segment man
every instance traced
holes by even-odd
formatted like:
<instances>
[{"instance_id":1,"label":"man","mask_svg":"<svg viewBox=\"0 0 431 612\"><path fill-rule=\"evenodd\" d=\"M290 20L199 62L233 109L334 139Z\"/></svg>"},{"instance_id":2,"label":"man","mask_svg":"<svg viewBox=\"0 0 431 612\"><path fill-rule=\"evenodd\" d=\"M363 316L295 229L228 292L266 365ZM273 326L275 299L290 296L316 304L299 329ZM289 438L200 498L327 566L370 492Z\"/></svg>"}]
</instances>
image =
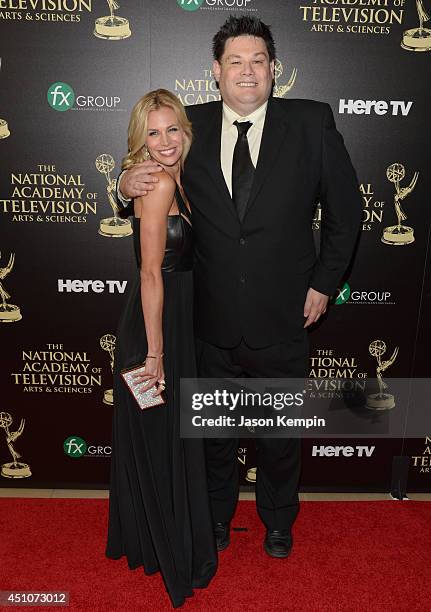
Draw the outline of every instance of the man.
<instances>
[{"instance_id":1,"label":"man","mask_svg":"<svg viewBox=\"0 0 431 612\"><path fill-rule=\"evenodd\" d=\"M308 358L307 328L326 311L329 296L333 294L350 260L359 230L362 206L355 173L328 105L308 100L284 100L271 97L274 73L275 49L270 28L254 17L230 17L213 38L214 59L213 70L223 101L188 107L186 111L193 125L194 140L186 162L182 182L193 209L193 223L196 241L195 284L195 326L199 375L205 378L233 378L243 376L266 378L306 377ZM264 544L265 552L274 557L287 557L292 547L291 528L298 511L298 488L300 469L300 443L298 439L273 439L257 439L257 466L256 499L258 512L267 529ZM239 485L237 451L238 441L233 439L206 439L208 484L218 551L227 548L230 540L230 522L236 506ZM119 186L124 199L145 195L156 179L157 167L151 162L143 162L120 176ZM312 220L315 203L320 200L322 209L321 249L317 258L313 241Z\"/></svg>"}]
</instances>

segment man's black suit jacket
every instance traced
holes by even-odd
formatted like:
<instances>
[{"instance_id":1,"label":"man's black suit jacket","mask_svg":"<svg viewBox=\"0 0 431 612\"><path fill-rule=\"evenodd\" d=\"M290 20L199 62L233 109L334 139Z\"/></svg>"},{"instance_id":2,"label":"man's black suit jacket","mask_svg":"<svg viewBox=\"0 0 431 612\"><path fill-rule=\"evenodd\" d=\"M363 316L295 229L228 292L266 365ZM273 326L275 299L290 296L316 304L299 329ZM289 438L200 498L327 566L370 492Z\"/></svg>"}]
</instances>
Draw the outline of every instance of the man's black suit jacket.
<instances>
[{"instance_id":1,"label":"man's black suit jacket","mask_svg":"<svg viewBox=\"0 0 431 612\"><path fill-rule=\"evenodd\" d=\"M222 102L215 102L187 107L187 113L192 123L194 140L184 168L183 186L192 206L194 231L196 236L195 279L195 330L198 338L221 347L234 347L242 338L252 347L257 348L288 341L302 330L304 322L303 311L307 290L311 287L327 295L333 294L350 261L359 230L362 212L362 202L355 173L341 136L336 129L331 109L327 104L306 100L289 100L269 98L259 155L245 217L240 223L221 170L220 155L222 116ZM322 211L320 253L317 257L313 238L312 221L315 205L320 200Z\"/></svg>"}]
</instances>

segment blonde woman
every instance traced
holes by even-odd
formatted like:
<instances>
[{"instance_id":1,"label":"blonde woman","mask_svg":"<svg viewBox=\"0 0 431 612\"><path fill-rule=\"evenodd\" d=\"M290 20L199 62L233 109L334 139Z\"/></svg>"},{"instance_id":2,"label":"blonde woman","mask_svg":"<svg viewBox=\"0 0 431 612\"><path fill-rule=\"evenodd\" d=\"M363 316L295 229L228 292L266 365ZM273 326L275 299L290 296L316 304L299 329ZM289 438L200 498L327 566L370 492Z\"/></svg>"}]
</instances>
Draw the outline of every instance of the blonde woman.
<instances>
[{"instance_id":1,"label":"blonde woman","mask_svg":"<svg viewBox=\"0 0 431 612\"><path fill-rule=\"evenodd\" d=\"M207 586L216 570L217 560L207 490L203 441L179 438L179 389L180 377L196 377L192 312L193 289L192 282L193 240L191 213L181 186L181 169L192 140L191 125L178 98L167 90L159 89L142 96L132 111L128 133L128 154L123 162L123 170L150 158L160 165L159 181L153 191L134 200L134 244L137 263L136 279L129 293L120 321L117 336L114 383L113 452L112 458L107 556L116 560L125 554L130 569L142 566L147 575L160 571L174 607L181 606L194 589ZM146 361L145 375L138 380L156 388L165 396L165 404L141 411L120 376L120 371Z\"/></svg>"}]
</instances>

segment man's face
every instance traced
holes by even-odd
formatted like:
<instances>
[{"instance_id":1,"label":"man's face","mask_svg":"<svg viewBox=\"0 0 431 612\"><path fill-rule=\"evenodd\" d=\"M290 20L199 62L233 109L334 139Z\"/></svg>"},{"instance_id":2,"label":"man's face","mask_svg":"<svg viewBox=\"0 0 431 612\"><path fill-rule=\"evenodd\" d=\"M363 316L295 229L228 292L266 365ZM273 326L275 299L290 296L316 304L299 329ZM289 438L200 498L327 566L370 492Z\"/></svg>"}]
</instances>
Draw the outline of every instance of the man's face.
<instances>
[{"instance_id":1,"label":"man's face","mask_svg":"<svg viewBox=\"0 0 431 612\"><path fill-rule=\"evenodd\" d=\"M274 74L274 61L269 62L269 57L265 42L262 38L246 35L228 39L225 44L224 52L219 63L216 59L213 64L213 73L219 84L220 93L225 103L233 110L243 115L250 114L265 102L270 96Z\"/></svg>"}]
</instances>

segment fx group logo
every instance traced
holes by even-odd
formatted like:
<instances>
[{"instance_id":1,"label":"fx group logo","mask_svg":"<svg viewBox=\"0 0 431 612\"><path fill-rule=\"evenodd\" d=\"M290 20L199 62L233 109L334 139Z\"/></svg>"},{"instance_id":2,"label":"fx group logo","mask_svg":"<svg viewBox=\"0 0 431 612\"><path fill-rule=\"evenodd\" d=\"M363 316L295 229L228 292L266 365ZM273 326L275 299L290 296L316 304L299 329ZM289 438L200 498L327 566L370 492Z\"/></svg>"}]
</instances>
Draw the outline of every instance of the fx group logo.
<instances>
[{"instance_id":1,"label":"fx group logo","mask_svg":"<svg viewBox=\"0 0 431 612\"><path fill-rule=\"evenodd\" d=\"M110 445L102 444L94 445L96 444L87 444L85 440L78 436L70 436L63 442L63 448L66 455L73 458L80 458L84 456L89 457L89 456L96 457L110 457L112 453L112 448Z\"/></svg>"},{"instance_id":2,"label":"fx group logo","mask_svg":"<svg viewBox=\"0 0 431 612\"><path fill-rule=\"evenodd\" d=\"M353 304L375 305L379 304L390 305L394 305L395 302L391 292L386 290L352 290L349 284L346 281L343 286L337 290L337 294L333 296L333 303L336 305L341 305L346 303Z\"/></svg>"},{"instance_id":3,"label":"fx group logo","mask_svg":"<svg viewBox=\"0 0 431 612\"><path fill-rule=\"evenodd\" d=\"M248 6L253 0L176 0L179 7L186 11L192 12L201 8L209 10L236 10L257 11Z\"/></svg>"},{"instance_id":4,"label":"fx group logo","mask_svg":"<svg viewBox=\"0 0 431 612\"><path fill-rule=\"evenodd\" d=\"M69 110L73 105L75 101L75 94L71 86L66 83L60 82L56 82L49 87L47 94L47 99L49 104L54 110L62 112Z\"/></svg>"},{"instance_id":5,"label":"fx group logo","mask_svg":"<svg viewBox=\"0 0 431 612\"><path fill-rule=\"evenodd\" d=\"M72 110L114 111L123 111L126 110L118 107L122 99L119 96L79 94L75 94L74 90L68 83L62 82L56 82L49 86L47 93L47 100L52 109L61 112Z\"/></svg>"},{"instance_id":6,"label":"fx group logo","mask_svg":"<svg viewBox=\"0 0 431 612\"><path fill-rule=\"evenodd\" d=\"M343 288L337 289L338 293L334 298L334 304L339 305L346 303L350 296L351 292L350 286L346 281L342 287Z\"/></svg>"},{"instance_id":7,"label":"fx group logo","mask_svg":"<svg viewBox=\"0 0 431 612\"><path fill-rule=\"evenodd\" d=\"M199 9L202 4L203 4L204 0L177 0L177 3L183 10L188 11L195 11Z\"/></svg>"},{"instance_id":8,"label":"fx group logo","mask_svg":"<svg viewBox=\"0 0 431 612\"><path fill-rule=\"evenodd\" d=\"M64 441L63 446L64 451L66 455L75 458L80 458L86 453L87 449L87 444L85 440L79 437L75 436L70 436Z\"/></svg>"}]
</instances>

